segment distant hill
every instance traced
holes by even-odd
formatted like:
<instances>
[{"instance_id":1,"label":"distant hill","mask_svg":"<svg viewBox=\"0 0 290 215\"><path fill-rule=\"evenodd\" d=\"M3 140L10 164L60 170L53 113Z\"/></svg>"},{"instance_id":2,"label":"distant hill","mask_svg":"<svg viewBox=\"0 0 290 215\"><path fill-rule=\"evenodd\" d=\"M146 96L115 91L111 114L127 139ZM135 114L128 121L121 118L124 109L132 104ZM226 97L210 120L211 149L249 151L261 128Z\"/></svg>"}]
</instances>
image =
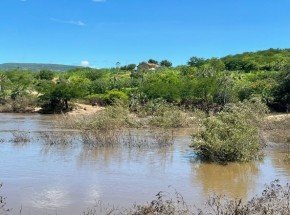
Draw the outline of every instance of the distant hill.
<instances>
[{"instance_id":1,"label":"distant hill","mask_svg":"<svg viewBox=\"0 0 290 215\"><path fill-rule=\"evenodd\" d=\"M227 70L243 70L248 71L263 70L267 70L271 71L274 70L279 71L285 64L290 63L290 49L267 49L269 50L265 50L253 52L246 52L241 54L231 55L226 56L220 59L225 63L225 65Z\"/></svg>"},{"instance_id":2,"label":"distant hill","mask_svg":"<svg viewBox=\"0 0 290 215\"><path fill-rule=\"evenodd\" d=\"M73 66L57 64L47 64L29 63L3 63L5 64L0 64L0 71L15 70L35 71L48 70L53 71L62 72L73 69L78 68L80 67L76 66Z\"/></svg>"}]
</instances>

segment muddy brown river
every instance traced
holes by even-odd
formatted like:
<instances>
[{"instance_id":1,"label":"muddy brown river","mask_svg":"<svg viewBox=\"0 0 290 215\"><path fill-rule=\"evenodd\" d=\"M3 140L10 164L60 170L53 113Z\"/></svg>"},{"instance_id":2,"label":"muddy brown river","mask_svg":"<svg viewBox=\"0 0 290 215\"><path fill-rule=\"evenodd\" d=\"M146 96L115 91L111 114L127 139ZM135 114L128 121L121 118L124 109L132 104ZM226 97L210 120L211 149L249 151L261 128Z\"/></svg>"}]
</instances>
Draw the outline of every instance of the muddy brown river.
<instances>
[{"instance_id":1,"label":"muddy brown river","mask_svg":"<svg viewBox=\"0 0 290 215\"><path fill-rule=\"evenodd\" d=\"M265 184L277 179L284 183L288 182L290 178L290 165L283 161L284 155L282 149L271 147L265 149L265 157L263 161L247 163L235 163L227 165L220 165L200 162L196 158L193 150L188 147L191 141L188 131L174 131L175 139L173 146L162 148L115 147L103 148L86 148L75 138L74 144L62 145L47 147L39 136L42 131L62 131L54 126L53 116L33 114L0 114L0 182L3 186L0 191L0 195L7 197L7 207L12 209L11 214L33 215L50 214L66 215L79 214L94 206L98 201L117 207L129 207L135 203L142 204L151 201L159 191L166 191L170 193L177 191L182 195L188 204L200 205L211 194L226 194L227 196L247 199L260 192ZM12 134L14 130L30 132L31 142L24 144L14 143ZM137 131L138 135L142 135L142 131Z\"/></svg>"}]
</instances>

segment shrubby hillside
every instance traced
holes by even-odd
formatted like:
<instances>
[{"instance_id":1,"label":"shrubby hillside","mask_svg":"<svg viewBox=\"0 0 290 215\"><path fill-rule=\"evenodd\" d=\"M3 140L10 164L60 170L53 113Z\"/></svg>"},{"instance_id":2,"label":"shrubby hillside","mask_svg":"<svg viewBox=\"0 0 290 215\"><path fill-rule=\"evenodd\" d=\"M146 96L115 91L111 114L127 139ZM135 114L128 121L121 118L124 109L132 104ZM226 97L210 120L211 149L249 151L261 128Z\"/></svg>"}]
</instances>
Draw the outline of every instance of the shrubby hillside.
<instances>
[{"instance_id":1,"label":"shrubby hillside","mask_svg":"<svg viewBox=\"0 0 290 215\"><path fill-rule=\"evenodd\" d=\"M0 71L17 70L35 71L48 70L62 72L70 70L75 68L79 68L76 66L65 65L57 64L46 64L28 63L3 63L5 64L0 64Z\"/></svg>"},{"instance_id":2,"label":"shrubby hillside","mask_svg":"<svg viewBox=\"0 0 290 215\"><path fill-rule=\"evenodd\" d=\"M288 111L290 107L290 49L270 49L263 51L251 52L219 58L206 59L197 57L190 57L186 65L172 67L170 60L157 61L153 59L139 63L139 65L150 65L147 67L130 64L125 66L107 69L99 69L51 65L47 67L36 64L27 64L27 70L23 71L12 69L7 71L3 69L0 73L0 99L2 111L23 111L27 110L26 106L41 106L45 112L55 112L68 111L72 102L77 100L89 104L110 105L117 101L121 101L129 106L131 111L136 112L142 107L148 107L148 111L161 103L167 103L188 109L199 109L207 113L220 111L227 103L234 103L255 98L260 100L273 110L278 111ZM64 72L58 72L66 69L70 69Z\"/></svg>"}]
</instances>

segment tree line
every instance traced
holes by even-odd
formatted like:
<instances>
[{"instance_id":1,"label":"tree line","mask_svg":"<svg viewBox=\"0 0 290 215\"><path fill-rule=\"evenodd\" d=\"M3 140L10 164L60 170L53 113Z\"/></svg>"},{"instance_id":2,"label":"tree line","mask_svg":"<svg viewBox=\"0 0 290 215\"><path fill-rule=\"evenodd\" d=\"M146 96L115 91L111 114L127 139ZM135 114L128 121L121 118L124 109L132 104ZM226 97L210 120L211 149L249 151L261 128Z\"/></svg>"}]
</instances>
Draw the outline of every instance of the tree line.
<instances>
[{"instance_id":1,"label":"tree line","mask_svg":"<svg viewBox=\"0 0 290 215\"><path fill-rule=\"evenodd\" d=\"M77 101L87 103L96 103L100 105L110 105L119 100L129 105L134 112L135 105L143 105L151 101L162 101L185 107L190 109L197 108L207 112L218 110L227 104L254 98L258 98L274 111L288 111L290 104L290 49L270 49L265 51L251 52L219 58L212 58L208 59L196 57L192 57L188 60L187 64L173 67L169 60L158 61L151 59L144 63L155 64L159 66L151 70L139 67L135 64L130 64L125 66L107 69L79 68L73 69L66 72L58 72L43 70L38 72L13 70L0 72L0 104L8 110L16 112L28 111L29 107L40 106L47 113L56 113L70 110L72 101Z\"/></svg>"}]
</instances>

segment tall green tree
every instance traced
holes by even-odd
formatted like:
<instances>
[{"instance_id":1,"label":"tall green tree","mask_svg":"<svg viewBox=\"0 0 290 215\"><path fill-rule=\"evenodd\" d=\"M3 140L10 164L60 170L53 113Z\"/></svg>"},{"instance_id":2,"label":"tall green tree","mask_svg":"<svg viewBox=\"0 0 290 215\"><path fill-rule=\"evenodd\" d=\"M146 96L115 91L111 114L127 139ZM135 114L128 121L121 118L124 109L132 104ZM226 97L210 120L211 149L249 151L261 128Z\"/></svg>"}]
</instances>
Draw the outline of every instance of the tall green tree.
<instances>
[{"instance_id":1,"label":"tall green tree","mask_svg":"<svg viewBox=\"0 0 290 215\"><path fill-rule=\"evenodd\" d=\"M153 59L149 59L148 62L148 63L157 64L158 64L158 61Z\"/></svg>"},{"instance_id":2,"label":"tall green tree","mask_svg":"<svg viewBox=\"0 0 290 215\"><path fill-rule=\"evenodd\" d=\"M167 60L163 60L160 62L160 66L169 67L173 66L171 65L173 64L169 61Z\"/></svg>"},{"instance_id":3,"label":"tall green tree","mask_svg":"<svg viewBox=\"0 0 290 215\"><path fill-rule=\"evenodd\" d=\"M187 63L189 66L193 66L198 67L203 66L201 65L205 64L206 60L203 58L195 57L191 57Z\"/></svg>"},{"instance_id":4,"label":"tall green tree","mask_svg":"<svg viewBox=\"0 0 290 215\"><path fill-rule=\"evenodd\" d=\"M64 82L56 83L56 84L52 82L51 83L47 83L43 89L42 94L39 98L40 103L42 108L43 108L43 112L50 113L56 113L65 112L69 110L69 101L74 98L78 98L80 96L79 89L71 84L63 81Z\"/></svg>"}]
</instances>

